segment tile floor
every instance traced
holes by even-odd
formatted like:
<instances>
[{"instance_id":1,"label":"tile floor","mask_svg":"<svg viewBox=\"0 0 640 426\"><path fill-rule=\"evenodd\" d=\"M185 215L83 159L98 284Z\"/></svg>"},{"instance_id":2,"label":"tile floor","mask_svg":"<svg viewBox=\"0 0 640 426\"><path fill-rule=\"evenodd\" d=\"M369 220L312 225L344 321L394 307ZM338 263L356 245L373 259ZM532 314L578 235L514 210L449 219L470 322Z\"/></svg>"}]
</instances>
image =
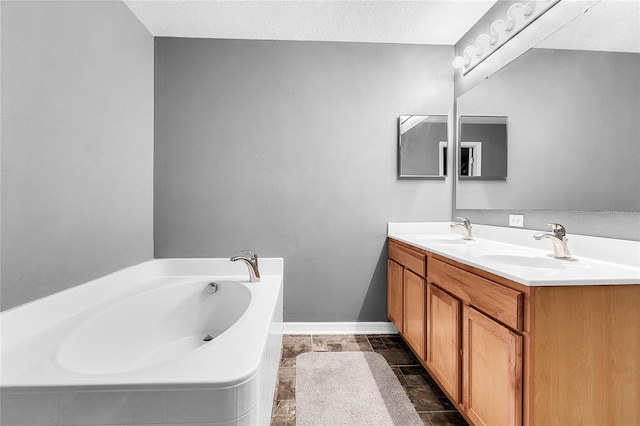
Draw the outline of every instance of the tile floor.
<instances>
[{"instance_id":1,"label":"tile floor","mask_svg":"<svg viewBox=\"0 0 640 426\"><path fill-rule=\"evenodd\" d=\"M374 351L382 355L395 373L423 422L426 426L449 426L468 425L415 357L402 338L397 335L284 335L281 358L272 414L272 426L295 426L295 358L298 354L315 351Z\"/></svg>"}]
</instances>

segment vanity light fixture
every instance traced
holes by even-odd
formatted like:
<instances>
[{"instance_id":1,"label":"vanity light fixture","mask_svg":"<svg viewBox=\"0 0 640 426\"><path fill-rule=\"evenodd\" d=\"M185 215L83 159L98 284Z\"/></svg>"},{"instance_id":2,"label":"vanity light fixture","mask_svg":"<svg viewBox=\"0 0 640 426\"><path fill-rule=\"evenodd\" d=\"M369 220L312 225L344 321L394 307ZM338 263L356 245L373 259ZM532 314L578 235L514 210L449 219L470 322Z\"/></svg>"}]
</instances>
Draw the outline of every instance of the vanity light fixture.
<instances>
[{"instance_id":1,"label":"vanity light fixture","mask_svg":"<svg viewBox=\"0 0 640 426\"><path fill-rule=\"evenodd\" d=\"M533 22L553 6L561 0L541 0L539 1L530 1L526 3L515 3L508 8L506 20L499 19L493 22L489 29L489 33L483 33L478 36L476 40L476 44L467 46L463 51L462 56L457 56L453 61L453 68L461 69L464 76L473 69L509 40Z\"/></svg>"}]
</instances>

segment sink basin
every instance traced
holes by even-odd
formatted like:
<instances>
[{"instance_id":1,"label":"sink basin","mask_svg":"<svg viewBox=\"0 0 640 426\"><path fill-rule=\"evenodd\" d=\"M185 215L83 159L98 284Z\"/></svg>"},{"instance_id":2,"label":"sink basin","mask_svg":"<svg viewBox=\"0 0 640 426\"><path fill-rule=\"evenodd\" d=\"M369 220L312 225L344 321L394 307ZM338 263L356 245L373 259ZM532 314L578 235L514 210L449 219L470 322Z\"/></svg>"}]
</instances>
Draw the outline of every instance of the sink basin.
<instances>
[{"instance_id":1,"label":"sink basin","mask_svg":"<svg viewBox=\"0 0 640 426\"><path fill-rule=\"evenodd\" d=\"M476 256L479 259L485 262L498 263L506 265L533 268L550 269L563 269L567 267L566 263L571 261L531 255L519 254L485 254Z\"/></svg>"}]
</instances>

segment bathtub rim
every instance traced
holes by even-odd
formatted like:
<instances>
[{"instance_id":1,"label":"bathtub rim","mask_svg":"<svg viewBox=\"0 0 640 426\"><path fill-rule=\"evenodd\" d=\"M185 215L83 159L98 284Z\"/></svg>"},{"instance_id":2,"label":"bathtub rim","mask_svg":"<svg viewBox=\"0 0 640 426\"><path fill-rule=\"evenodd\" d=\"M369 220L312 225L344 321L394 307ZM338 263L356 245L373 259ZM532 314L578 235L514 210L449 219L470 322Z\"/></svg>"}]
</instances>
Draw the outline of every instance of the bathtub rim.
<instances>
[{"instance_id":1,"label":"bathtub rim","mask_svg":"<svg viewBox=\"0 0 640 426\"><path fill-rule=\"evenodd\" d=\"M100 303L92 303L72 314L62 310L65 314L55 322L42 326L45 321L38 321L37 317L43 318L66 303L62 301L66 297L81 298L98 287L120 280L119 290L127 293L126 285L122 285L122 281L143 277L147 280L160 277L182 277L187 275L196 279L225 279L242 282L252 291L252 298L266 299L257 303L259 309L247 313L233 326L246 329L251 326L255 326L251 336L240 341L234 338L235 334L219 335L221 345L230 344L244 353L240 355L242 366L234 368L221 379L191 369L186 377L178 377L175 373L161 382L150 380L156 370L174 366L180 362L195 364L212 360L206 359L211 356L223 363L235 359L235 355L223 354L219 348L208 356L206 351L183 357L129 374L94 375L69 374L76 377L83 376L77 383L60 382L60 376L39 380L31 378L25 382L20 382L2 372L0 379L0 385L3 392L20 393L24 392L73 391L81 390L92 391L140 390L161 389L171 390L190 389L221 389L238 385L253 380L260 368L260 360L269 334L274 332L272 322L277 303L277 298L283 284L283 258L264 258L259 260L263 277L260 283L250 283L245 265L230 262L225 258L177 258L173 259L156 259L128 267L88 282L2 312L0 318L2 329L2 351L36 337L38 333L67 321L74 316L95 309ZM18 339L5 346L6 341L12 337L4 332L21 321L28 329L21 334L12 330ZM121 298L112 297L102 303L106 305ZM107 379L99 383L93 383L88 378ZM35 315L36 320L24 321L30 315ZM129 296L138 293L134 291L128 291ZM119 378L117 382L108 379Z\"/></svg>"},{"instance_id":2,"label":"bathtub rim","mask_svg":"<svg viewBox=\"0 0 640 426\"><path fill-rule=\"evenodd\" d=\"M226 258L159 258L145 261L114 271L110 273L8 309L0 312L0 349L10 347L42 331L45 327L37 326L38 322L30 322L31 316L35 314L50 316L55 316L56 320L48 325L55 325L67 320L72 316L78 315L63 309L66 304L63 297L70 296L81 299L84 304L87 300L92 301L83 306L81 313L102 304L107 305L116 298L104 300L100 304L92 295L93 287L111 280L115 281L159 278L167 276L186 275L230 275L229 279L238 281L252 285L261 283L249 283L247 268L238 262L231 262ZM284 269L283 258L260 258L260 269L263 276L273 275L282 277ZM11 326L14 322L22 326L9 329L5 327L7 320ZM220 268L220 272L207 273L207 268Z\"/></svg>"}]
</instances>

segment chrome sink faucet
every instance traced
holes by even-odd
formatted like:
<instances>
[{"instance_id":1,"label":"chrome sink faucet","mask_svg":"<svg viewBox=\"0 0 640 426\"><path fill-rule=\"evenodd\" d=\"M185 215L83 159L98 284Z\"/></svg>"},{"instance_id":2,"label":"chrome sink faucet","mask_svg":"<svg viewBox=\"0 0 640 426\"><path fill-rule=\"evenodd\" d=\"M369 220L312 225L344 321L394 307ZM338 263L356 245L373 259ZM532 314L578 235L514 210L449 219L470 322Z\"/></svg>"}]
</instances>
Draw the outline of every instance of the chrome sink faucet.
<instances>
[{"instance_id":1,"label":"chrome sink faucet","mask_svg":"<svg viewBox=\"0 0 640 426\"><path fill-rule=\"evenodd\" d=\"M249 277L250 283L255 283L260 281L260 275L258 265L258 257L256 253L250 250L242 250L243 253L247 253L250 257L240 256L235 256L230 258L230 261L234 262L239 261L243 261L247 265L249 272Z\"/></svg>"},{"instance_id":2,"label":"chrome sink faucet","mask_svg":"<svg viewBox=\"0 0 640 426\"><path fill-rule=\"evenodd\" d=\"M452 228L459 228L463 230L463 239L466 240L472 240L472 228L470 220L466 218L462 217L456 217L457 221L458 220L462 222L455 222L450 224L451 229Z\"/></svg>"},{"instance_id":3,"label":"chrome sink faucet","mask_svg":"<svg viewBox=\"0 0 640 426\"><path fill-rule=\"evenodd\" d=\"M535 234L534 237L537 240L549 239L552 243L554 252L552 257L563 259L571 259L571 254L569 250L567 245L566 230L562 225L554 223L549 224L552 229L552 233L543 233Z\"/></svg>"}]
</instances>

